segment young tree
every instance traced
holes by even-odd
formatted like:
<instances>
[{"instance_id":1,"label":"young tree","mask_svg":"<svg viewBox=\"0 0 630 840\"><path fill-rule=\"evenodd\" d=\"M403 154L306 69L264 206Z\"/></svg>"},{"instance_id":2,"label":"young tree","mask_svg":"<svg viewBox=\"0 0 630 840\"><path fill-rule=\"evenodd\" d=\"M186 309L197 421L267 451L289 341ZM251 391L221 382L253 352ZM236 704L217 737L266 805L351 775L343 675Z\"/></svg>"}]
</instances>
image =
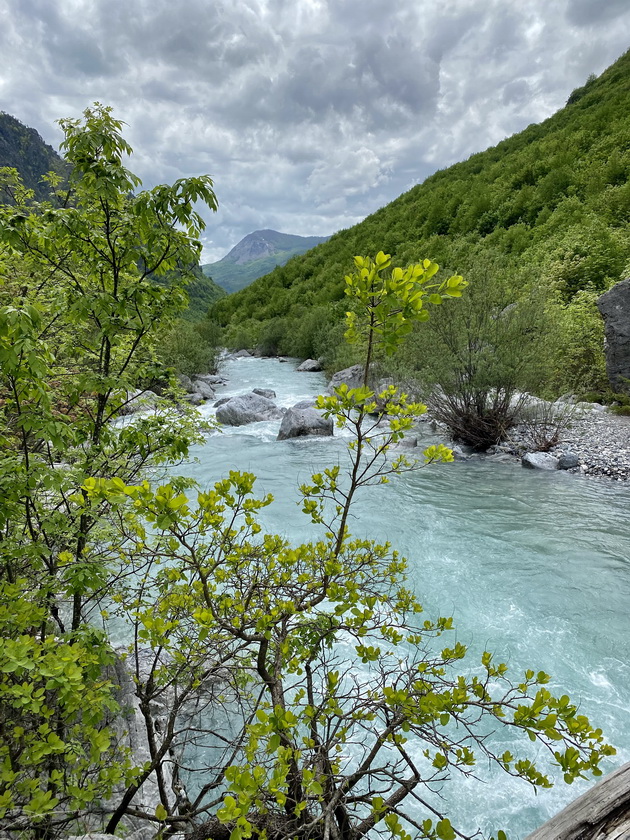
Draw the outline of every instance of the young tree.
<instances>
[{"instance_id":1,"label":"young tree","mask_svg":"<svg viewBox=\"0 0 630 840\"><path fill-rule=\"evenodd\" d=\"M17 832L32 828L36 836L47 837L136 773L125 756L119 754L106 725L114 711L113 686L104 669L114 659L106 637L94 624L100 599L119 581L133 572L115 535L112 505L87 505L88 493L79 489L89 477L106 477L121 484L135 479L150 465L178 460L198 434L193 416L165 401L154 414L126 427L116 421L129 392L155 373L154 348L156 329L185 305L184 283L165 285L155 279L175 267L196 264L203 221L193 206L198 199L217 209L210 178L192 178L134 194L140 182L122 163L131 150L109 108L96 104L79 120L61 120L66 157L72 168L68 190L58 192L56 203L36 203L13 172L2 171L13 201L0 209L0 566L0 620L4 642L0 655L0 811L4 828Z\"/></svg>"},{"instance_id":2,"label":"young tree","mask_svg":"<svg viewBox=\"0 0 630 840\"><path fill-rule=\"evenodd\" d=\"M565 695L557 699L547 690L548 675L529 671L512 683L505 664L495 663L489 651L476 664L465 666L466 646L435 641L452 628L451 618L423 619L421 606L404 584L405 560L389 545L350 535L347 522L358 490L420 465L390 451L425 409L391 387L376 395L365 382L359 389L339 388L333 397L319 397L319 409L353 431L347 471L332 465L300 488L303 511L321 531L319 539L296 546L281 537L263 533L256 514L273 500L254 497L254 475L234 472L190 501L177 482L154 488L147 482L123 486L107 478L84 483L87 506L118 500L124 509L125 549L146 572L137 585L120 595L121 608L135 619L135 655L145 646L152 663L138 678L138 693L148 722L151 703L168 693L172 711L146 776L170 762L187 785L188 796L165 790L154 815L133 807L138 785L133 783L105 829L113 833L125 813L143 817L172 831L188 825L198 840L251 837L353 840L366 836L442 838L464 837L430 796L431 789L457 773L476 774L487 761L539 788L553 784L543 761L494 747L489 731L501 727L539 743L568 783L590 771L598 776L601 758L614 752ZM356 257L356 272L346 278L347 294L356 301L346 332L350 341L365 339L366 373L377 342L394 351L415 320L425 320L427 307L460 295L465 284L460 277L430 283L438 267L428 260L405 270L391 267L389 256L379 253L374 260ZM422 463L453 458L445 447L425 450Z\"/></svg>"}]
</instances>

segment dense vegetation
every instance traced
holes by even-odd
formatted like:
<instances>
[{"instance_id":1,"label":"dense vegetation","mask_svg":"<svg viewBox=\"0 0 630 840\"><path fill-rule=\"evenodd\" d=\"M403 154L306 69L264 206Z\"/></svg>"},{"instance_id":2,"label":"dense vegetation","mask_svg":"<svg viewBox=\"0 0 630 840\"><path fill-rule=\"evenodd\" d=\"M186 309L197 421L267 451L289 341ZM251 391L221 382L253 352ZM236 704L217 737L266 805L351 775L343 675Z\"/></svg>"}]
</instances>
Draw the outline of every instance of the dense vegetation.
<instances>
[{"instance_id":1,"label":"dense vegetation","mask_svg":"<svg viewBox=\"0 0 630 840\"><path fill-rule=\"evenodd\" d=\"M500 144L436 174L355 226L334 235L329 242L275 270L246 289L219 302L211 313L225 328L231 346L260 346L264 351L323 358L331 368L356 360L343 345L341 324L346 307L343 278L355 254L368 254L381 246L401 266L421 255L437 261L447 272L457 272L490 291L497 307L527 303L533 319L527 334L528 355L537 362L535 368L523 369L518 384L546 395L607 391L603 354L603 326L594 304L596 296L630 272L630 56L628 52L603 74L572 93L565 108L541 124L531 126ZM428 377L441 355L430 323L416 347L408 345L393 363L398 372ZM468 344L484 344L482 336L464 336ZM460 316L462 331L471 319Z\"/></svg>"},{"instance_id":2,"label":"dense vegetation","mask_svg":"<svg viewBox=\"0 0 630 840\"><path fill-rule=\"evenodd\" d=\"M52 147L45 143L35 129L25 126L13 116L0 111L0 169L14 169L19 173L22 184L33 192L34 198L39 201L51 200L55 201L54 191L47 177L51 171L64 179L68 177L70 170L68 163L56 153ZM198 321L202 319L210 306L226 293L203 273L200 266L196 265L190 271L187 287L189 304L182 314L182 318L187 321ZM6 202L12 201L10 179L0 179L0 187L3 191L2 200ZM182 324L181 330L188 335L195 335L188 324ZM177 349L168 346L168 340L163 352L177 354ZM208 333L206 328L201 330L202 335ZM179 269L175 268L172 272L177 273Z\"/></svg>"},{"instance_id":3,"label":"dense vegetation","mask_svg":"<svg viewBox=\"0 0 630 840\"><path fill-rule=\"evenodd\" d=\"M305 237L281 233L269 229L249 234L222 259L214 263L202 265L203 273L211 277L223 289L230 293L237 291L249 285L256 279L271 271L277 266L281 266L294 256L299 255L327 240L329 237ZM259 256L251 257L242 250L252 238L259 239L265 253Z\"/></svg>"},{"instance_id":4,"label":"dense vegetation","mask_svg":"<svg viewBox=\"0 0 630 840\"><path fill-rule=\"evenodd\" d=\"M191 828L199 839L354 840L373 835L394 839L456 840L439 798L426 802L426 794L455 774L481 775L489 765L541 788L550 787L552 766L569 782L593 773L613 750L567 696L555 697L546 686L551 677L530 669L514 680L489 652L468 665L466 645L448 640L451 618L420 619L421 606L404 585L405 562L390 545L353 537L348 530L355 496L361 489L421 464L387 453L425 409L390 386L377 395L367 386L370 362L379 351L394 354L410 331L443 305L457 306L466 284L457 274L441 282L431 260L396 269L381 251L374 260L358 257L345 285L352 308L347 337L365 353L363 385L318 400L321 411L353 429L347 472L337 463L298 488L303 511L318 532L315 541L295 546L282 536L262 533L257 514L273 500L254 496L254 475L233 472L207 489L174 475L173 466L199 437L198 415L168 392L151 413L120 424L128 392L153 376L165 376L155 352L165 325L173 326L186 298L178 281L183 266L196 264L203 221L192 208L199 200L217 209L210 177L191 178L145 191L123 162L131 151L109 109L97 105L80 120L62 120L72 188L58 203L38 203L13 175L14 204L0 207L0 723L0 817L4 833L27 840L50 840L88 830L129 831L129 815L164 837ZM136 701L135 723L144 734L146 755L131 753L123 737L131 712L120 713L115 681L126 668ZM123 658L114 649L112 618L127 631ZM442 445L427 448L422 463L453 459ZM180 267L170 283L154 281ZM388 417L376 418L377 397ZM493 742L490 730L505 733ZM166 478L156 467L169 465Z\"/></svg>"},{"instance_id":5,"label":"dense vegetation","mask_svg":"<svg viewBox=\"0 0 630 840\"><path fill-rule=\"evenodd\" d=\"M68 166L52 147L45 143L35 129L27 127L14 117L4 112L0 112L0 167L10 167L19 171L24 185L34 191L36 198L43 200L50 197L51 192L49 184L45 181L45 176L52 171L64 177L68 175Z\"/></svg>"}]
</instances>

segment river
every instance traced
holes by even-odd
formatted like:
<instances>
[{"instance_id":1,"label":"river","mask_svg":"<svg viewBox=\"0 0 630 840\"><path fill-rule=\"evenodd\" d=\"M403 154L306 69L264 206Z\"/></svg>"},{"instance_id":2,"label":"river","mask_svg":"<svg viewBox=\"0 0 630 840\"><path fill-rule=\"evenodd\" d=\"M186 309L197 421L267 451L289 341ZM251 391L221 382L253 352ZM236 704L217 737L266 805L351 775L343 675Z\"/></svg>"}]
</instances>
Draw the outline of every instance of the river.
<instances>
[{"instance_id":1,"label":"river","mask_svg":"<svg viewBox=\"0 0 630 840\"><path fill-rule=\"evenodd\" d=\"M430 616L453 615L458 639L476 651L491 650L514 670L531 668L552 674L551 691L568 694L617 747L618 754L606 764L606 772L630 760L630 532L629 486L565 474L525 470L519 465L492 463L478 459L434 466L391 480L391 484L367 489L357 505L351 529L354 534L389 541L409 559L409 581ZM297 485L316 471L344 459L344 436L276 441L280 420L211 432L204 445L194 448L195 459L185 470L206 487L232 469L252 471L258 476L257 492L272 493L276 501L264 514L264 526L296 541L313 536L312 527L298 509ZM589 786L585 781L568 786L561 781L551 790L535 794L526 783L480 766L485 782L460 778L441 792L453 823L470 832L481 827L488 835L503 827L512 840L523 838ZM296 362L254 358L225 361L222 370L230 383L216 393L218 397L246 392L256 387L273 389L282 407L326 390L324 374L296 372ZM436 440L427 429L427 444ZM213 414L209 405L201 411Z\"/></svg>"}]
</instances>

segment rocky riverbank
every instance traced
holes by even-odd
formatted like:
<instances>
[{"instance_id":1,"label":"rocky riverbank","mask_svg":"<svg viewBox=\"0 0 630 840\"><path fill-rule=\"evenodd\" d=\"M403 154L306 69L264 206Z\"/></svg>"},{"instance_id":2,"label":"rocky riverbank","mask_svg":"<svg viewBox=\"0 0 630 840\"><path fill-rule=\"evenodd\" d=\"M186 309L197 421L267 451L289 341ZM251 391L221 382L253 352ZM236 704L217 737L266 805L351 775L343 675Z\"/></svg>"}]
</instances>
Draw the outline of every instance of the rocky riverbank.
<instances>
[{"instance_id":1,"label":"rocky riverbank","mask_svg":"<svg viewBox=\"0 0 630 840\"><path fill-rule=\"evenodd\" d=\"M603 478L621 482L630 480L630 418L616 415L601 408L577 408L561 433L559 442L549 449L550 458L546 467L544 458L540 459L540 468L559 469L590 478ZM511 461L522 460L527 453L537 453L537 448L532 443L530 437L531 429L526 424L512 428L508 441L490 448L485 455L496 460Z\"/></svg>"},{"instance_id":2,"label":"rocky riverbank","mask_svg":"<svg viewBox=\"0 0 630 840\"><path fill-rule=\"evenodd\" d=\"M619 416L609 412L590 411L573 419L562 440L553 450L554 454L572 452L579 458L579 465L571 470L588 476L599 476L621 481L630 480L630 417Z\"/></svg>"}]
</instances>

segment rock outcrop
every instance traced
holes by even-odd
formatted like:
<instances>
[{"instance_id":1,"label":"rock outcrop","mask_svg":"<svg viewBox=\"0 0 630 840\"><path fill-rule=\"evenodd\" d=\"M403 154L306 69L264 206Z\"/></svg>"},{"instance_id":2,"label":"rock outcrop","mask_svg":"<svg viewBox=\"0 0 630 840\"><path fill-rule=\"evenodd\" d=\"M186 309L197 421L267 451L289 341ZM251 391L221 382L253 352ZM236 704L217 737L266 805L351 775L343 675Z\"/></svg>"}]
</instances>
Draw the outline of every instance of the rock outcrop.
<instances>
[{"instance_id":1,"label":"rock outcrop","mask_svg":"<svg viewBox=\"0 0 630 840\"><path fill-rule=\"evenodd\" d=\"M606 365L607 374L612 388L617 392L630 394L630 279L626 279L613 286L610 290L599 297L597 305L604 320L605 330L605 343Z\"/></svg>"},{"instance_id":2,"label":"rock outcrop","mask_svg":"<svg viewBox=\"0 0 630 840\"><path fill-rule=\"evenodd\" d=\"M357 364L343 370L336 372L329 383L328 390L329 394L334 394L334 389L345 383L350 388L357 388L362 385L363 375L363 366Z\"/></svg>"},{"instance_id":3,"label":"rock outcrop","mask_svg":"<svg viewBox=\"0 0 630 840\"><path fill-rule=\"evenodd\" d=\"M153 391L147 390L136 390L127 394L127 402L120 407L119 414L124 416L133 414L137 412L154 409L159 399L157 395Z\"/></svg>"},{"instance_id":4,"label":"rock outcrop","mask_svg":"<svg viewBox=\"0 0 630 840\"><path fill-rule=\"evenodd\" d=\"M192 383L193 393L199 394L204 400L213 399L215 395L214 389L205 380L195 377Z\"/></svg>"},{"instance_id":5,"label":"rock outcrop","mask_svg":"<svg viewBox=\"0 0 630 840\"><path fill-rule=\"evenodd\" d=\"M526 840L627 840L630 836L630 762L604 778L574 801L554 817L532 833L527 836Z\"/></svg>"}]
</instances>

